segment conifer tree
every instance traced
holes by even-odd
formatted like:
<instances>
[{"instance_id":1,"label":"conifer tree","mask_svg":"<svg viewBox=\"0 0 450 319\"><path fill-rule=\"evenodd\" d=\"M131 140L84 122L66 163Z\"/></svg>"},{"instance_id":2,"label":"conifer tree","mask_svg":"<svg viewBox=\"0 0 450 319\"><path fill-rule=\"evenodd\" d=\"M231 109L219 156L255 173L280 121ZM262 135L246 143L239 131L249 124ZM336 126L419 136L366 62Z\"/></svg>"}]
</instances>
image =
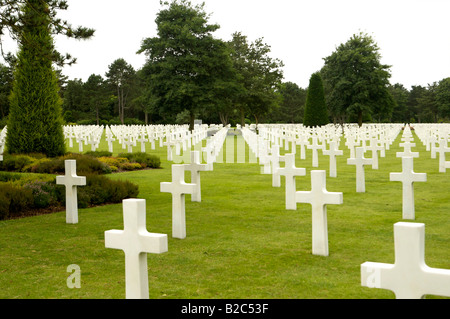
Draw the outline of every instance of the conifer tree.
<instances>
[{"instance_id":1,"label":"conifer tree","mask_svg":"<svg viewBox=\"0 0 450 319\"><path fill-rule=\"evenodd\" d=\"M23 8L24 27L19 42L19 50L14 75L13 88L10 97L10 116L7 128L8 132L6 140L8 153L43 153L51 157L65 154L65 145L62 124L61 106L62 102L58 94L59 88L55 71L52 66L53 40L49 30L50 19L46 2L39 0L30 0Z\"/></svg>"},{"instance_id":2,"label":"conifer tree","mask_svg":"<svg viewBox=\"0 0 450 319\"><path fill-rule=\"evenodd\" d=\"M311 127L316 126L320 126L325 125L329 123L328 113L326 104L322 79L319 72L315 72L317 73L312 74L310 78L309 87L307 93L306 103L305 107L303 125Z\"/></svg>"}]
</instances>

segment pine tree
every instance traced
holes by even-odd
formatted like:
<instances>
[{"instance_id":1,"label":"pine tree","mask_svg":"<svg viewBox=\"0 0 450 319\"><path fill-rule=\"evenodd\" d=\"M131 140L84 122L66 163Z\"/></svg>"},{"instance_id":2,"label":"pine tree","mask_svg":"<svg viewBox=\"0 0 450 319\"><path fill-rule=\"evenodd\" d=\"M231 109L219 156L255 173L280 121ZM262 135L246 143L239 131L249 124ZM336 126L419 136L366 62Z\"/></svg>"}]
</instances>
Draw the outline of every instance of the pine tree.
<instances>
[{"instance_id":1,"label":"pine tree","mask_svg":"<svg viewBox=\"0 0 450 319\"><path fill-rule=\"evenodd\" d=\"M62 124L61 100L58 93L59 89L56 73L52 65L54 50L53 39L50 32L50 21L48 5L44 0L29 0L23 8L23 16L24 26L19 38L19 51L15 68L13 88L10 97L10 115L7 128L8 132L6 141L8 152L12 154L17 153L43 153L50 157L61 155L65 153L65 145Z\"/></svg>"},{"instance_id":2,"label":"pine tree","mask_svg":"<svg viewBox=\"0 0 450 319\"><path fill-rule=\"evenodd\" d=\"M308 89L304 114L303 124L308 127L319 126L325 125L329 123L328 112L326 104L322 79L319 72L317 72L311 75Z\"/></svg>"}]
</instances>

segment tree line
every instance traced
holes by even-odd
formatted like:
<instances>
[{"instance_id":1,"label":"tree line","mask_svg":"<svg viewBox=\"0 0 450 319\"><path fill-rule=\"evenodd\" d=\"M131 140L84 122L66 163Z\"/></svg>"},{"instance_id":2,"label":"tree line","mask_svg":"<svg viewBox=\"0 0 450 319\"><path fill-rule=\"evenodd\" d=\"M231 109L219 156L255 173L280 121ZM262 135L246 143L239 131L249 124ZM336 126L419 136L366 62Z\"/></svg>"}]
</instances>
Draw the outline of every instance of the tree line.
<instances>
[{"instance_id":1,"label":"tree line","mask_svg":"<svg viewBox=\"0 0 450 319\"><path fill-rule=\"evenodd\" d=\"M82 27L74 28L67 22L57 18L57 10L67 10L67 0L34 0L0 1L0 39L8 31L19 44L19 53L15 56L2 53L8 63L0 66L0 124L15 126L22 136L13 138L29 148L34 135L39 149L46 150L41 142L43 135L49 136L50 145L61 133L56 128L61 123L94 124L153 124L188 123L192 129L195 119L202 119L204 123L242 124L253 123L304 123L313 118L305 115L305 106L311 104L312 112L323 114L320 123L375 122L441 122L450 120L450 77L425 86L413 86L409 91L401 84L390 84L390 66L382 64L379 49L373 38L366 34L355 34L324 59L324 67L311 75L311 82L321 88L302 88L291 82L283 82L283 62L270 56L271 49L262 37L252 42L240 32L234 32L230 41L224 41L213 36L221 26L209 23L209 16L204 10L204 4L193 5L187 0L160 1L162 8L156 15L157 35L143 40L137 53L146 55L146 63L137 71L121 57L111 62L105 75L93 74L85 81L67 78L58 67L76 62L73 57L56 52L52 36L60 34L77 39L90 39L94 34L94 30ZM45 133L35 134L36 128L41 126L30 120L30 116L40 123L52 123ZM324 105L326 112L313 109ZM313 97L320 93L324 97Z\"/></svg>"}]
</instances>

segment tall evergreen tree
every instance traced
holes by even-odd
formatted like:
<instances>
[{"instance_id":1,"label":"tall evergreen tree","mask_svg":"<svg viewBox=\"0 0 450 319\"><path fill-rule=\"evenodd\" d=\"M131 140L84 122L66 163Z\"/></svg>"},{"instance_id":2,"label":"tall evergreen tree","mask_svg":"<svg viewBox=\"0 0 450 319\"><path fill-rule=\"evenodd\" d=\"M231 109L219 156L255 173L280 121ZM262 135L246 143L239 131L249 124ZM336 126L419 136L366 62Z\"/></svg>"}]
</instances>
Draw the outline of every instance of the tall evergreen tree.
<instances>
[{"instance_id":1,"label":"tall evergreen tree","mask_svg":"<svg viewBox=\"0 0 450 319\"><path fill-rule=\"evenodd\" d=\"M57 76L52 66L52 57L54 50L53 40L49 31L50 19L48 15L48 6L46 2L39 0L29 0L23 8L23 17L24 27L19 40L19 51L15 70L13 87L10 99L10 117L8 123L8 132L6 140L8 153L30 153L34 152L43 153L51 157L65 154L65 146L62 125L61 106L62 102L58 93L59 89Z\"/></svg>"},{"instance_id":2,"label":"tall evergreen tree","mask_svg":"<svg viewBox=\"0 0 450 319\"><path fill-rule=\"evenodd\" d=\"M10 54L7 59L14 67L14 81L10 99L10 115L8 123L8 132L6 140L7 150L11 153L24 153L39 152L51 157L63 154L65 150L64 138L62 129L61 102L59 95L59 78L53 67L53 63L59 66L76 62L69 54L61 55L55 48L53 41L53 35L63 35L70 38L81 39L89 38L93 35L94 30L81 27L74 29L67 22L56 17L57 10L67 10L67 1L59 0L18 0L16 1L0 1L0 41L6 27L13 39L18 42L19 51L17 57L11 58Z\"/></svg>"},{"instance_id":3,"label":"tall evergreen tree","mask_svg":"<svg viewBox=\"0 0 450 319\"><path fill-rule=\"evenodd\" d=\"M324 90L322 79L320 73L316 72L311 75L308 89L304 114L303 123L306 126L312 127L325 125L329 123L328 113L325 99Z\"/></svg>"}]
</instances>

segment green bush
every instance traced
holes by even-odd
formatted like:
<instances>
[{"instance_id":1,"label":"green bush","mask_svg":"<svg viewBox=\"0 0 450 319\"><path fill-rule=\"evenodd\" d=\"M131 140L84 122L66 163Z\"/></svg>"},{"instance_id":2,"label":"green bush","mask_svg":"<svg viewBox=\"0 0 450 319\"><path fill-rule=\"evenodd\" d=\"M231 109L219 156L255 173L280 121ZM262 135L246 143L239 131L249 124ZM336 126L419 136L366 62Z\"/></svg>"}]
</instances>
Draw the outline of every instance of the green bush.
<instances>
[{"instance_id":1,"label":"green bush","mask_svg":"<svg viewBox=\"0 0 450 319\"><path fill-rule=\"evenodd\" d=\"M33 195L31 189L26 189L22 187L16 186L9 183L0 183L0 194L3 194L0 197L0 218L4 219L19 216L25 211L32 208L34 203Z\"/></svg>"},{"instance_id":2,"label":"green bush","mask_svg":"<svg viewBox=\"0 0 450 319\"><path fill-rule=\"evenodd\" d=\"M58 201L62 200L62 193L58 191L55 183L53 183L42 181L34 181L24 185L24 189L31 189L34 199L33 203L35 208L45 208L49 206L57 205Z\"/></svg>"},{"instance_id":3,"label":"green bush","mask_svg":"<svg viewBox=\"0 0 450 319\"><path fill-rule=\"evenodd\" d=\"M28 165L32 164L35 160L31 157L26 155L14 155L6 154L4 155L4 159L0 164L0 169L2 169L8 171L21 171Z\"/></svg>"},{"instance_id":4,"label":"green bush","mask_svg":"<svg viewBox=\"0 0 450 319\"><path fill-rule=\"evenodd\" d=\"M123 199L136 197L139 193L138 187L137 185L127 181L111 180L105 176L92 174L86 176L86 186L78 187L78 199L79 207L88 207L94 205L98 205L112 203L120 203Z\"/></svg>"},{"instance_id":5,"label":"green bush","mask_svg":"<svg viewBox=\"0 0 450 319\"><path fill-rule=\"evenodd\" d=\"M6 172L0 171L0 182L7 182L19 180L23 177L22 176L21 174Z\"/></svg>"},{"instance_id":6,"label":"green bush","mask_svg":"<svg viewBox=\"0 0 450 319\"><path fill-rule=\"evenodd\" d=\"M92 156L97 158L102 157L111 157L112 155L112 153L107 151L88 151L84 153L85 155Z\"/></svg>"},{"instance_id":7,"label":"green bush","mask_svg":"<svg viewBox=\"0 0 450 319\"><path fill-rule=\"evenodd\" d=\"M154 155L149 154L142 152L136 152L134 153L121 153L120 152L119 157L123 157L128 159L131 162L135 162L140 164L143 168L147 167L152 168L159 168L161 164L160 158Z\"/></svg>"},{"instance_id":8,"label":"green bush","mask_svg":"<svg viewBox=\"0 0 450 319\"><path fill-rule=\"evenodd\" d=\"M73 153L74 154L69 154L62 157L52 159L45 161L40 162L36 165L31 168L31 172L36 173L59 174L65 174L65 160L73 159L77 161L76 165L77 175L89 174L93 173L102 174L107 174L112 172L108 165L101 162L96 158L91 156Z\"/></svg>"}]
</instances>

